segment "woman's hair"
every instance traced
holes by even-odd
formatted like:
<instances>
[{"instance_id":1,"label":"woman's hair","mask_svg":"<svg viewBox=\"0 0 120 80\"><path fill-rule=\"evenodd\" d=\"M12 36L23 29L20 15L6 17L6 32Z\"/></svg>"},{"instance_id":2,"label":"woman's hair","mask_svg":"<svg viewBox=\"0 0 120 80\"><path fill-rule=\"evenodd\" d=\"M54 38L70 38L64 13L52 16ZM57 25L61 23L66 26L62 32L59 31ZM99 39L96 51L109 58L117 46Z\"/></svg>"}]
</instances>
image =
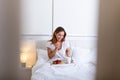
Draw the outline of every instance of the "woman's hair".
<instances>
[{"instance_id":1,"label":"woman's hair","mask_svg":"<svg viewBox=\"0 0 120 80\"><path fill-rule=\"evenodd\" d=\"M57 42L57 39L55 34L56 34L63 31L64 33L64 38L62 39L62 43L65 39L66 35L66 33L63 27L60 26L56 28L52 36L52 39L50 40L52 43L53 44Z\"/></svg>"}]
</instances>

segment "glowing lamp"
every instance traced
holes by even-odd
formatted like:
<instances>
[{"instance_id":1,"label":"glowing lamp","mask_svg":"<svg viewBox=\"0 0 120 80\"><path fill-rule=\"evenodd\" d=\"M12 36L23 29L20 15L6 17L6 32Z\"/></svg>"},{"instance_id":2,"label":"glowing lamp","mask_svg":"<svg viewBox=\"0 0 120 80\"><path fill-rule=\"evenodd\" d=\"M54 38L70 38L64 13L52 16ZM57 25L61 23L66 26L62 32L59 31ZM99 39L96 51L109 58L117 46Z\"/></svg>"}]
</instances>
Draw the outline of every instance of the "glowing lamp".
<instances>
[{"instance_id":1,"label":"glowing lamp","mask_svg":"<svg viewBox=\"0 0 120 80\"><path fill-rule=\"evenodd\" d=\"M35 65L36 61L36 46L35 41L31 40L25 40L21 41L21 42L20 46L21 44L20 49L21 47L20 52L21 50L20 57L20 61L23 67L24 66L26 68L31 68Z\"/></svg>"}]
</instances>

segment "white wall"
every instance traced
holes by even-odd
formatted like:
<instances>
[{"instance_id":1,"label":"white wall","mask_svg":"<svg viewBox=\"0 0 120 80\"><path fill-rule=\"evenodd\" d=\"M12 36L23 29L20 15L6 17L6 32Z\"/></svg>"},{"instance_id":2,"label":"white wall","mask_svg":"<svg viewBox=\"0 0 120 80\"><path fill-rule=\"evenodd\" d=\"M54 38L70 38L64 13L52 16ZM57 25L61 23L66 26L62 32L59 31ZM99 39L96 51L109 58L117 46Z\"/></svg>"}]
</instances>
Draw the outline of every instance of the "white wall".
<instances>
[{"instance_id":1,"label":"white wall","mask_svg":"<svg viewBox=\"0 0 120 80\"><path fill-rule=\"evenodd\" d=\"M53 30L57 27L60 26L64 27L66 31L69 36L97 36L97 32L98 8L98 0L22 0L21 3L21 18L21 28L22 32L20 32L24 35L52 35Z\"/></svg>"},{"instance_id":2,"label":"white wall","mask_svg":"<svg viewBox=\"0 0 120 80\"><path fill-rule=\"evenodd\" d=\"M68 35L77 36L97 36L97 27L98 17L97 19L98 15L98 0L54 0L54 14L53 18L54 22L54 29L59 26L59 25L64 27L66 30L68 34Z\"/></svg>"},{"instance_id":3,"label":"white wall","mask_svg":"<svg viewBox=\"0 0 120 80\"><path fill-rule=\"evenodd\" d=\"M21 20L21 34L28 35L39 35L37 34L44 35L50 35L52 32L52 28L51 30L52 24L52 0L20 0L21 4L20 7L21 5L20 9L21 7L21 14L20 12L21 18L20 16Z\"/></svg>"}]
</instances>

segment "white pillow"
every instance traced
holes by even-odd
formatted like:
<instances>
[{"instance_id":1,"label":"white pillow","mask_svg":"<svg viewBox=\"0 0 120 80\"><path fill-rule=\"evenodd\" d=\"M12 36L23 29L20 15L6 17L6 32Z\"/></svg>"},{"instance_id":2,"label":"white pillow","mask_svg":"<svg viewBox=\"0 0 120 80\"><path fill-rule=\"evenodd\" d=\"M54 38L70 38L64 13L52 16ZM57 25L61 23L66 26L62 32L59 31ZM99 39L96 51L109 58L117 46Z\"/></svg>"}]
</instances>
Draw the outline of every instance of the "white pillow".
<instances>
[{"instance_id":1,"label":"white pillow","mask_svg":"<svg viewBox=\"0 0 120 80\"><path fill-rule=\"evenodd\" d=\"M37 62L41 62L42 61L47 62L49 58L48 59L48 55L47 50L39 49L37 49Z\"/></svg>"},{"instance_id":2,"label":"white pillow","mask_svg":"<svg viewBox=\"0 0 120 80\"><path fill-rule=\"evenodd\" d=\"M32 69L32 73L39 69L40 67L41 66L46 63L47 63L48 59L47 50L41 49L37 49L37 59L36 63L33 67Z\"/></svg>"},{"instance_id":3,"label":"white pillow","mask_svg":"<svg viewBox=\"0 0 120 80\"><path fill-rule=\"evenodd\" d=\"M72 50L72 59L74 63L78 63L82 64L83 63L91 61L90 60L90 49L84 49L77 47L73 47Z\"/></svg>"},{"instance_id":4,"label":"white pillow","mask_svg":"<svg viewBox=\"0 0 120 80\"><path fill-rule=\"evenodd\" d=\"M37 49L38 60L39 59L43 58L43 59L47 61L48 61L49 57L48 59L48 55L47 50L39 49Z\"/></svg>"}]
</instances>

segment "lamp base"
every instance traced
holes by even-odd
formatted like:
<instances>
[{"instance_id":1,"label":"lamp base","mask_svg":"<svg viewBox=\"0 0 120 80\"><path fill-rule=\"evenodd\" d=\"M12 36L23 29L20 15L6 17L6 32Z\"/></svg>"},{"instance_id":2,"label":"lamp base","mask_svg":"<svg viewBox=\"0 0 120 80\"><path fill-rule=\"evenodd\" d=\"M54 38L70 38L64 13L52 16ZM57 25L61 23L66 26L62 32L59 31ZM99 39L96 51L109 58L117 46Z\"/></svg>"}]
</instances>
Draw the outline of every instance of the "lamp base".
<instances>
[{"instance_id":1,"label":"lamp base","mask_svg":"<svg viewBox=\"0 0 120 80\"><path fill-rule=\"evenodd\" d=\"M26 63L21 63L21 67L23 68L26 68Z\"/></svg>"}]
</instances>

